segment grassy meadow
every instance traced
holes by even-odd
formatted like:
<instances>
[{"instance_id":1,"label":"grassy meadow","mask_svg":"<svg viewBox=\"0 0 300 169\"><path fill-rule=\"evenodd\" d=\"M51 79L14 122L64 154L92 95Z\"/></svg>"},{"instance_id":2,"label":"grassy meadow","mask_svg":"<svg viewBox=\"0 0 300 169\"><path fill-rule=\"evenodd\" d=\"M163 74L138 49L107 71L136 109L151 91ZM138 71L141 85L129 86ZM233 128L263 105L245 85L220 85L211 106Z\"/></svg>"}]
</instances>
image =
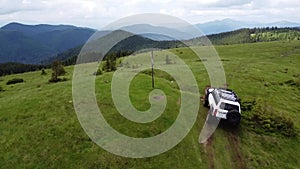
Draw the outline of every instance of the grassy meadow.
<instances>
[{"instance_id":1,"label":"grassy meadow","mask_svg":"<svg viewBox=\"0 0 300 169\"><path fill-rule=\"evenodd\" d=\"M200 108L196 123L185 139L172 149L158 156L140 159L135 159L120 157L107 152L92 142L81 127L73 107L72 96L72 76L73 66L65 67L67 81L56 83L48 83L52 70L46 70L47 75L41 75L41 71L18 74L0 77L0 86L5 91L0 91L0 168L121 168L176 168L181 169L206 168L259 168L278 169L299 168L300 164L300 140L299 136L287 136L261 128L243 118L240 126L236 129L230 129L221 124L207 144L198 144L198 138L206 117L207 109L203 107L199 99ZM220 46L215 47L222 61L226 73L227 85L236 92L243 101L253 101L267 108L266 112L275 114L288 119L293 123L293 127L298 134L300 130L300 89L299 85L300 71L300 41L282 41ZM118 113L113 104L110 91L113 72L109 72L96 77L96 93L98 104L104 116L110 125L121 133L135 137L147 137L156 135L164 131L174 123L180 107L180 92L176 84L171 82L169 76L163 73L157 73L155 87L164 91L167 97L168 102L165 112L156 120L150 123L140 124L129 121ZM148 96L151 90L151 76L146 73L139 73L130 84L130 97L133 104L138 110L146 110L150 107ZM178 55L189 65L196 78L200 93L203 94L205 86L209 84L209 78L202 62L188 48L175 48L168 51ZM14 78L23 78L26 82L6 86L7 81ZM166 51L156 51L154 57L165 59ZM244 113L250 116L254 112L250 111ZM140 55L150 55L141 53Z\"/></svg>"}]
</instances>

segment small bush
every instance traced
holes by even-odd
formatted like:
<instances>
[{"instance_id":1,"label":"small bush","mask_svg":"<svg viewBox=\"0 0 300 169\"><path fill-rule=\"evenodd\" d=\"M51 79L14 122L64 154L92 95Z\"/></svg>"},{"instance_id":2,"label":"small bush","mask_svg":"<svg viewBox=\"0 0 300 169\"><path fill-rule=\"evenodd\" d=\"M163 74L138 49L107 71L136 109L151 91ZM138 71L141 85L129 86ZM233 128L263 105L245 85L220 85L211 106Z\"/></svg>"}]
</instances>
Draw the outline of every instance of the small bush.
<instances>
[{"instance_id":1,"label":"small bush","mask_svg":"<svg viewBox=\"0 0 300 169\"><path fill-rule=\"evenodd\" d=\"M103 65L103 69L106 73L107 72L115 71L116 69L116 65L117 67L116 62L116 58L111 58L113 59L108 58L106 61L104 67Z\"/></svg>"},{"instance_id":2,"label":"small bush","mask_svg":"<svg viewBox=\"0 0 300 169\"><path fill-rule=\"evenodd\" d=\"M293 122L291 118L286 115L284 115L274 111L271 107L267 105L260 102L257 102L261 104L257 104L253 105L254 104L249 105L250 102L246 103L248 104L244 103L244 108L242 103L242 106L246 111L242 113L243 118L244 120L252 130L258 133L269 134L273 134L277 135L279 134L288 137L292 137L296 136L297 133Z\"/></svg>"},{"instance_id":3,"label":"small bush","mask_svg":"<svg viewBox=\"0 0 300 169\"><path fill-rule=\"evenodd\" d=\"M249 100L247 101L242 101L241 104L241 110L244 111L251 111L253 109L256 104L256 100Z\"/></svg>"},{"instance_id":4,"label":"small bush","mask_svg":"<svg viewBox=\"0 0 300 169\"><path fill-rule=\"evenodd\" d=\"M4 91L2 87L0 85L0 92Z\"/></svg>"},{"instance_id":5,"label":"small bush","mask_svg":"<svg viewBox=\"0 0 300 169\"><path fill-rule=\"evenodd\" d=\"M56 77L65 75L66 73L66 72L61 62L59 61L54 61L52 64L52 69L53 71L52 76L56 76Z\"/></svg>"},{"instance_id":6,"label":"small bush","mask_svg":"<svg viewBox=\"0 0 300 169\"><path fill-rule=\"evenodd\" d=\"M54 61L52 64L52 70L53 70L51 78L50 77L49 82L54 83L62 81L66 81L68 79L64 78L60 78L59 76L62 76L66 74L66 71L65 71L63 66L61 62L59 61Z\"/></svg>"},{"instance_id":7,"label":"small bush","mask_svg":"<svg viewBox=\"0 0 300 169\"><path fill-rule=\"evenodd\" d=\"M47 75L46 71L44 70L46 69L42 69L41 71L41 75Z\"/></svg>"},{"instance_id":8,"label":"small bush","mask_svg":"<svg viewBox=\"0 0 300 169\"><path fill-rule=\"evenodd\" d=\"M98 71L93 74L97 76L104 74L103 73L103 72L101 68L100 68L97 70Z\"/></svg>"},{"instance_id":9,"label":"small bush","mask_svg":"<svg viewBox=\"0 0 300 169\"><path fill-rule=\"evenodd\" d=\"M67 81L67 78L63 77L64 78L56 78L52 77L49 81L51 83L55 83L65 81Z\"/></svg>"},{"instance_id":10,"label":"small bush","mask_svg":"<svg viewBox=\"0 0 300 169\"><path fill-rule=\"evenodd\" d=\"M24 80L20 78L15 78L10 80L5 84L9 85L13 84L20 83L24 82Z\"/></svg>"}]
</instances>

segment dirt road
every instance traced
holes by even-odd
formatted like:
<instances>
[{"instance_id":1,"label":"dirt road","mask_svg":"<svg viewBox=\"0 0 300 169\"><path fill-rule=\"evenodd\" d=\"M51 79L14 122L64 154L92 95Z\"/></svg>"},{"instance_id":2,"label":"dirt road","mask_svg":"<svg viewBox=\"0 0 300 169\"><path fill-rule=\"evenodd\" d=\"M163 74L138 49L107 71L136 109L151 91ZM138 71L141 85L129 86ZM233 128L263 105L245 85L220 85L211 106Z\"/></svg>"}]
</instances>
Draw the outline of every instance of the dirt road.
<instances>
[{"instance_id":1,"label":"dirt road","mask_svg":"<svg viewBox=\"0 0 300 169\"><path fill-rule=\"evenodd\" d=\"M214 163L218 161L219 160L215 158L217 154L223 152L218 152L213 148L214 140L215 139L227 139L226 151L229 151L230 157L230 161L228 161L234 169L247 169L246 163L240 146L240 139L236 130L232 130L225 128L225 129L223 128L227 126L219 126L220 130L224 129L226 137L227 138L214 138L213 134L209 139L208 139L206 143L204 143L204 146L208 161L208 168L211 169L215 169L217 165Z\"/></svg>"}]
</instances>

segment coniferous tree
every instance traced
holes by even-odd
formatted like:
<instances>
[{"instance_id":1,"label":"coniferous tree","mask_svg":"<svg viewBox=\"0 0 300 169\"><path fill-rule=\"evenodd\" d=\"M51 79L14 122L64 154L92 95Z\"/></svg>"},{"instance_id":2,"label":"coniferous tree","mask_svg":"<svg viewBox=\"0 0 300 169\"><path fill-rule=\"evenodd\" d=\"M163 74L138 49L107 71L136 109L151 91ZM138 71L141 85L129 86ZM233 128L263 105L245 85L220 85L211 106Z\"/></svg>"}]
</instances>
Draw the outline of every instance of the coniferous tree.
<instances>
[{"instance_id":1,"label":"coniferous tree","mask_svg":"<svg viewBox=\"0 0 300 169\"><path fill-rule=\"evenodd\" d=\"M65 75L66 72L61 62L59 61L54 61L52 64L52 76L50 80L48 81L51 82L57 82L63 80L58 77L61 76Z\"/></svg>"}]
</instances>

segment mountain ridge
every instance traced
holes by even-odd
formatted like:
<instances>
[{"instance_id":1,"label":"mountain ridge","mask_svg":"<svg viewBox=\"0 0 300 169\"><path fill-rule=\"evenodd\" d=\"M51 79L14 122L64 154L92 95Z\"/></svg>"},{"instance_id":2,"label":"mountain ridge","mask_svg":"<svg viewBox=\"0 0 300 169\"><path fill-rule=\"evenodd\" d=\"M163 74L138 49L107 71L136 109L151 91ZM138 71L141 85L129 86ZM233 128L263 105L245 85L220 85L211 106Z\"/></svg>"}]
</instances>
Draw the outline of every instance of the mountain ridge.
<instances>
[{"instance_id":1,"label":"mountain ridge","mask_svg":"<svg viewBox=\"0 0 300 169\"><path fill-rule=\"evenodd\" d=\"M52 25L46 24L30 25L14 22L0 27L0 63L9 62L18 62L28 64L39 64L42 62L59 54L82 45L97 31L90 28L78 27L71 25ZM181 28L177 29L174 29L174 23L172 28L166 26L155 26L147 24L139 24L119 28L121 29L160 43L160 46L167 41L181 40L184 39L186 40L196 38L196 35L192 36L192 32L186 31L180 31ZM281 21L268 24L263 24L238 21L230 19L226 19L204 23L206 24L196 24L196 27L200 28L205 35L210 35L237 30L246 27L272 27L277 28L290 26L299 28L300 24L286 21ZM104 35L112 31L101 31ZM216 38L220 36L212 36ZM279 25L277 26L270 26L272 25Z\"/></svg>"},{"instance_id":2,"label":"mountain ridge","mask_svg":"<svg viewBox=\"0 0 300 169\"><path fill-rule=\"evenodd\" d=\"M22 32L27 35L32 35L44 32L49 32L62 30L75 29L85 29L94 30L90 28L78 27L73 25L69 25L59 24L60 25L43 24L31 25L19 23L17 22L12 22L5 25L0 28L2 30L13 30L17 31Z\"/></svg>"},{"instance_id":3,"label":"mountain ridge","mask_svg":"<svg viewBox=\"0 0 300 169\"><path fill-rule=\"evenodd\" d=\"M30 64L40 64L44 60L57 54L80 45L84 44L88 39L95 31L95 30L88 28L83 28L70 25L50 25L46 24L32 25L27 25L19 23L14 22L6 25L0 28L0 63L9 62L18 62Z\"/></svg>"}]
</instances>

